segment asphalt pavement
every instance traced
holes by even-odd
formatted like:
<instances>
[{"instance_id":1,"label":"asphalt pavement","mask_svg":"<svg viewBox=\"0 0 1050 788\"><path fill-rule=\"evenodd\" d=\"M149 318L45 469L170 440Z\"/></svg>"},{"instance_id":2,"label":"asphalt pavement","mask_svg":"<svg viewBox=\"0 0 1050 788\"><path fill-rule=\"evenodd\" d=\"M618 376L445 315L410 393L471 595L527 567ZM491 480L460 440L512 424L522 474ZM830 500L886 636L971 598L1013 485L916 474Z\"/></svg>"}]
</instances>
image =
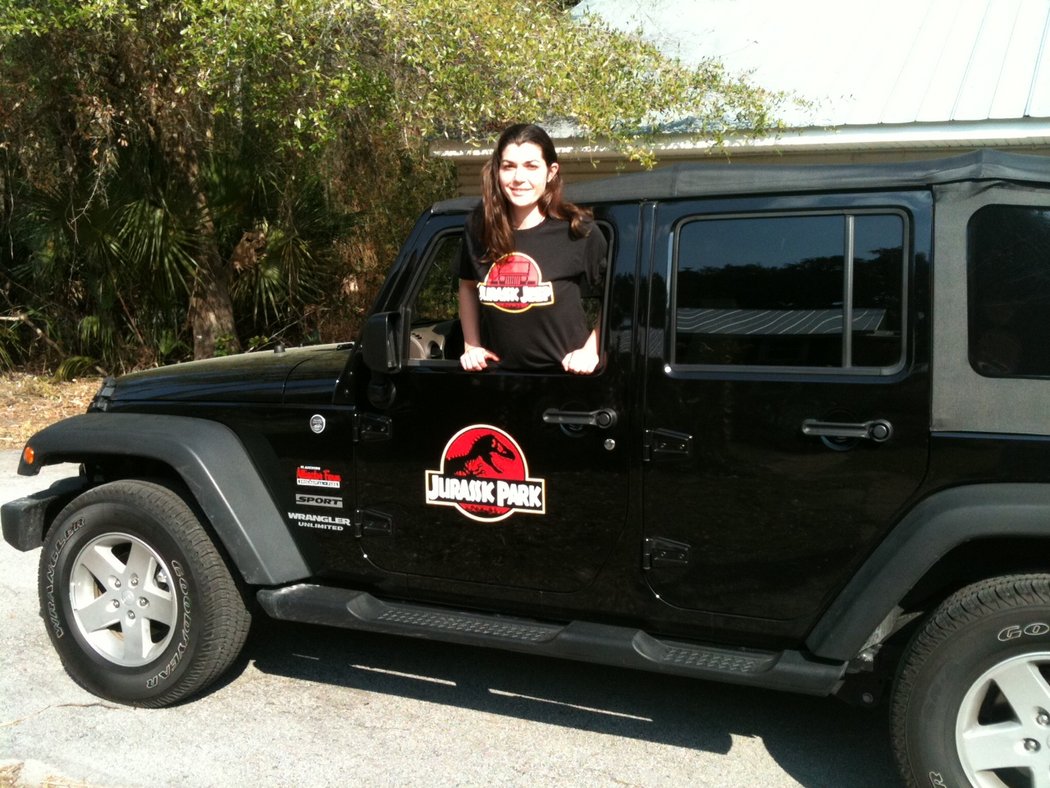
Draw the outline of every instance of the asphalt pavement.
<instances>
[{"instance_id":1,"label":"asphalt pavement","mask_svg":"<svg viewBox=\"0 0 1050 788\"><path fill-rule=\"evenodd\" d=\"M835 699L812 698L490 650L266 621L257 622L242 657L224 681L196 700L165 710L134 709L103 701L81 690L65 675L38 615L36 576L40 550L23 554L0 542L0 759L0 786L297 786L829 786L893 786L897 780L890 756L885 709L857 710ZM76 470L58 465L33 478L16 476L17 451L0 451L0 502L26 495Z\"/></svg>"}]
</instances>

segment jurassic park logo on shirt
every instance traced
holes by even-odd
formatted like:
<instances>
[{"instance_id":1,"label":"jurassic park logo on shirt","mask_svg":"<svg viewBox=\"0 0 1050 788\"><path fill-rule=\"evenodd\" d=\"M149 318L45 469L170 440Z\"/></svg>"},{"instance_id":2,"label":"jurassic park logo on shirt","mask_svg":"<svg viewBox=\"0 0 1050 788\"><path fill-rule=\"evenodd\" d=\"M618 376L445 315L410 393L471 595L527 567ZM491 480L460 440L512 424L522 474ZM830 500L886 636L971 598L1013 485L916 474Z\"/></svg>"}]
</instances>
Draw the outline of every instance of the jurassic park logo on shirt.
<instances>
[{"instance_id":1,"label":"jurassic park logo on shirt","mask_svg":"<svg viewBox=\"0 0 1050 788\"><path fill-rule=\"evenodd\" d=\"M425 471L426 504L454 507L467 517L480 522L498 522L516 513L545 514L545 480L529 478L526 458L517 442L504 431L489 425L473 425L460 430L446 444L442 456L440 469Z\"/></svg>"},{"instance_id":2,"label":"jurassic park logo on shirt","mask_svg":"<svg viewBox=\"0 0 1050 788\"><path fill-rule=\"evenodd\" d=\"M535 260L528 255L515 252L504 256L494 262L490 267L483 282L478 282L478 293L481 304L494 307L507 312L523 312L535 306L547 306L554 303L553 283L543 281L541 271Z\"/></svg>"}]
</instances>

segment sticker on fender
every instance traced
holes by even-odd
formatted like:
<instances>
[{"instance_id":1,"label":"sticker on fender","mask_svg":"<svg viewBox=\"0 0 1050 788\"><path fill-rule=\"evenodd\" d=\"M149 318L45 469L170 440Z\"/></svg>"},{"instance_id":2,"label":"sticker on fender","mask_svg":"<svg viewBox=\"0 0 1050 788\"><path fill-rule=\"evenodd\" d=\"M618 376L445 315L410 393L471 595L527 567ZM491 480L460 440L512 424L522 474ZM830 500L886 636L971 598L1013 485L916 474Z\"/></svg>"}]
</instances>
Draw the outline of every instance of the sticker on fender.
<instances>
[{"instance_id":1,"label":"sticker on fender","mask_svg":"<svg viewBox=\"0 0 1050 788\"><path fill-rule=\"evenodd\" d=\"M443 450L440 470L427 470L425 476L426 504L452 506L471 519L481 522L498 522L516 513L545 514L545 480L529 478L527 461L519 445L508 433L489 425L472 425L457 432L448 442Z\"/></svg>"}]
</instances>

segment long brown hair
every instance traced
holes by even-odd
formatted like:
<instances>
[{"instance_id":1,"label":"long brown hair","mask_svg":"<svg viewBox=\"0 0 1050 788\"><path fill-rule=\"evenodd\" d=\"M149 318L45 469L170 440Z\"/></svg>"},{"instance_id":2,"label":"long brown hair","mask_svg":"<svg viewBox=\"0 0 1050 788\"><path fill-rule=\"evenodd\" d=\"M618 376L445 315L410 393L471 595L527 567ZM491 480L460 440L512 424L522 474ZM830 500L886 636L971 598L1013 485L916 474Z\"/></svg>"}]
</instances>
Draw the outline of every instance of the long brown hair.
<instances>
[{"instance_id":1,"label":"long brown hair","mask_svg":"<svg viewBox=\"0 0 1050 788\"><path fill-rule=\"evenodd\" d=\"M513 229L509 218L510 212L509 204L500 186L499 175L504 149L511 144L535 143L541 150L543 158L548 167L558 162L557 152L551 139L544 129L534 124L516 124L505 129L500 136L492 155L482 168L482 200L474 217L474 226L479 228L479 238L485 250L485 260L492 261L514 251ZM590 229L584 225L591 216L590 212L564 200L562 195L563 183L560 170L548 181L546 189L539 201L540 210L547 217L569 221L571 235L578 238L587 234Z\"/></svg>"}]
</instances>

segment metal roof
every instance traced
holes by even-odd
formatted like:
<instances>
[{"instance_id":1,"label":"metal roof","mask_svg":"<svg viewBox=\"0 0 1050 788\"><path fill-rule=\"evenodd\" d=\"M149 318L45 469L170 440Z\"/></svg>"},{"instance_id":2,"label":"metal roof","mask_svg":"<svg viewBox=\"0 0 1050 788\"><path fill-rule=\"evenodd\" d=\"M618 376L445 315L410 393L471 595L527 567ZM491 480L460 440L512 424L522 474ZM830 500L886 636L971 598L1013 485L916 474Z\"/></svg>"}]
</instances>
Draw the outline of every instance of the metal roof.
<instances>
[{"instance_id":1,"label":"metal roof","mask_svg":"<svg viewBox=\"0 0 1050 788\"><path fill-rule=\"evenodd\" d=\"M640 32L666 52L688 62L715 56L732 72L750 72L754 82L770 89L790 91L813 102L811 109L794 109L781 115L790 127L799 127L960 122L1050 117L1050 0L883 0L863 2L832 0L687 0L583 0L575 13L592 13L617 28Z\"/></svg>"}]
</instances>

